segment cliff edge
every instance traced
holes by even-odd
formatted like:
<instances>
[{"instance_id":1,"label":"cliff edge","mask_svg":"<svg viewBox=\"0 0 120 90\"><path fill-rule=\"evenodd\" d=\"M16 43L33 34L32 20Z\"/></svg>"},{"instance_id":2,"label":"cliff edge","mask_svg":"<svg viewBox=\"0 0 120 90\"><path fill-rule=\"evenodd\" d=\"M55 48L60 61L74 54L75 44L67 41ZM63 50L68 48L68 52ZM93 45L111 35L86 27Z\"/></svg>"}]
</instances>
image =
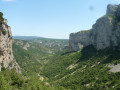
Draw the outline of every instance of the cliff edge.
<instances>
[{"instance_id":1,"label":"cliff edge","mask_svg":"<svg viewBox=\"0 0 120 90\"><path fill-rule=\"evenodd\" d=\"M12 48L12 35L10 26L7 25L7 20L3 18L3 13L0 12L0 70L1 72L1 68L4 67L10 70L14 68L15 68L17 72L21 73L20 67L19 66L16 62L13 55Z\"/></svg>"},{"instance_id":2,"label":"cliff edge","mask_svg":"<svg viewBox=\"0 0 120 90\"><path fill-rule=\"evenodd\" d=\"M70 52L71 51L78 51L82 49L84 47L90 45L92 45L98 50L104 49L109 47L110 48L115 48L120 49L120 5L111 5L111 4L107 6L107 10L106 15L105 15L97 20L95 24L93 25L91 30L87 31L82 31L75 33L70 34L69 45Z\"/></svg>"}]
</instances>

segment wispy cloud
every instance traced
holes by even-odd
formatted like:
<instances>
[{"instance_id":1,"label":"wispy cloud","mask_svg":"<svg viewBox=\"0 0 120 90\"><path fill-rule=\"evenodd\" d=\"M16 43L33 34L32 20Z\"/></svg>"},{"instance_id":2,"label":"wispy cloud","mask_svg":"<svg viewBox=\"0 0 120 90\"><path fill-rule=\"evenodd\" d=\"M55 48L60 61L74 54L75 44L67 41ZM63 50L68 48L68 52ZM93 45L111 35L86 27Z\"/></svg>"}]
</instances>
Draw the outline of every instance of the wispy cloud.
<instances>
[{"instance_id":1,"label":"wispy cloud","mask_svg":"<svg viewBox=\"0 0 120 90\"><path fill-rule=\"evenodd\" d=\"M3 0L1 1L8 2L13 2L17 0Z\"/></svg>"}]
</instances>

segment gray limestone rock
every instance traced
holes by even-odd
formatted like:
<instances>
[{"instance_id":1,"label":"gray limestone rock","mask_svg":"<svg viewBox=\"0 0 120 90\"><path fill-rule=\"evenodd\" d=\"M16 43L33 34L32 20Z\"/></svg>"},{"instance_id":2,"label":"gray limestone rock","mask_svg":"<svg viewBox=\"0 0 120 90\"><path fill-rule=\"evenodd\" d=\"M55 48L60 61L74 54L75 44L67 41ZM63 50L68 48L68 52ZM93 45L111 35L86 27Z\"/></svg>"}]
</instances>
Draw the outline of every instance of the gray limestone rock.
<instances>
[{"instance_id":1,"label":"gray limestone rock","mask_svg":"<svg viewBox=\"0 0 120 90\"><path fill-rule=\"evenodd\" d=\"M90 40L89 36L90 38L90 31L89 30L87 31L83 31L75 33L70 34L69 44L70 50L71 51L77 51L81 49L86 46L87 46L91 44Z\"/></svg>"},{"instance_id":2,"label":"gray limestone rock","mask_svg":"<svg viewBox=\"0 0 120 90\"><path fill-rule=\"evenodd\" d=\"M10 26L7 25L7 21L5 18L4 22L2 21L0 21L0 72L1 70L2 65L1 67L2 63L4 67L9 69L10 70L14 68L15 68L17 72L21 73L20 67L19 66L16 62L13 55L12 46L12 35Z\"/></svg>"},{"instance_id":3,"label":"gray limestone rock","mask_svg":"<svg viewBox=\"0 0 120 90\"><path fill-rule=\"evenodd\" d=\"M106 15L98 19L89 32L84 32L84 31L72 34L70 34L69 47L70 51L77 51L83 49L81 48L89 45L92 45L98 50L104 49L109 47L110 48L119 47L120 49L120 5L108 5L107 7L107 11Z\"/></svg>"},{"instance_id":4,"label":"gray limestone rock","mask_svg":"<svg viewBox=\"0 0 120 90\"><path fill-rule=\"evenodd\" d=\"M118 5L112 5L110 3L107 7L107 11L106 14L109 15L115 15L118 7Z\"/></svg>"},{"instance_id":5,"label":"gray limestone rock","mask_svg":"<svg viewBox=\"0 0 120 90\"><path fill-rule=\"evenodd\" d=\"M111 37L113 34L112 35L113 31L113 27L114 27L113 23L114 21L111 17L107 16L104 16L102 17L96 21L96 24L94 24L92 29L91 32L91 38L90 36L92 44L97 48L95 49L99 49L97 50L101 49L105 49L107 47L111 46Z\"/></svg>"}]
</instances>

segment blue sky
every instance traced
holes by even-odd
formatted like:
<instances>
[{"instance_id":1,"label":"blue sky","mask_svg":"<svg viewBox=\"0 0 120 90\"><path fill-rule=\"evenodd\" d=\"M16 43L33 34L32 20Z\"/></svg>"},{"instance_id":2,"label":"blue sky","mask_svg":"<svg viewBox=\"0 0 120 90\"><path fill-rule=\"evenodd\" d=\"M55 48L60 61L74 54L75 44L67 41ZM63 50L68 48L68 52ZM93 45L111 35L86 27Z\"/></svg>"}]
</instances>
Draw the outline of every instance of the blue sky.
<instances>
[{"instance_id":1,"label":"blue sky","mask_svg":"<svg viewBox=\"0 0 120 90\"><path fill-rule=\"evenodd\" d=\"M51 38L69 38L69 34L73 32L77 32L81 30L87 30L92 28L92 26L96 21L99 17L103 16L106 12L106 8L108 4L119 4L120 1L118 0L0 0L0 11L4 13L4 17L7 18L8 22L8 24L12 27L12 31L13 35L28 36L37 36Z\"/></svg>"}]
</instances>

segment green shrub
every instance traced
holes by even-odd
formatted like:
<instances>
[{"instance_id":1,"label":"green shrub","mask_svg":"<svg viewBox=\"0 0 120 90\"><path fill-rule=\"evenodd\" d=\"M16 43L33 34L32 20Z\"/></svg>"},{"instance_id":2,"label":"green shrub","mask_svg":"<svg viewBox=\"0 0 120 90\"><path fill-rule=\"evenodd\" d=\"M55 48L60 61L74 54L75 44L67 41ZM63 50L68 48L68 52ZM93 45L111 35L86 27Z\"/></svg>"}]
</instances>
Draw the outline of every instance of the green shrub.
<instances>
[{"instance_id":1,"label":"green shrub","mask_svg":"<svg viewBox=\"0 0 120 90\"><path fill-rule=\"evenodd\" d=\"M4 13L0 12L0 21L4 21L3 14Z\"/></svg>"},{"instance_id":2,"label":"green shrub","mask_svg":"<svg viewBox=\"0 0 120 90\"><path fill-rule=\"evenodd\" d=\"M110 17L114 19L118 18L114 15L107 15Z\"/></svg>"},{"instance_id":3,"label":"green shrub","mask_svg":"<svg viewBox=\"0 0 120 90\"><path fill-rule=\"evenodd\" d=\"M8 37L10 37L10 31L8 31Z\"/></svg>"},{"instance_id":4,"label":"green shrub","mask_svg":"<svg viewBox=\"0 0 120 90\"><path fill-rule=\"evenodd\" d=\"M6 35L7 32L4 30L2 31L3 35Z\"/></svg>"}]
</instances>

